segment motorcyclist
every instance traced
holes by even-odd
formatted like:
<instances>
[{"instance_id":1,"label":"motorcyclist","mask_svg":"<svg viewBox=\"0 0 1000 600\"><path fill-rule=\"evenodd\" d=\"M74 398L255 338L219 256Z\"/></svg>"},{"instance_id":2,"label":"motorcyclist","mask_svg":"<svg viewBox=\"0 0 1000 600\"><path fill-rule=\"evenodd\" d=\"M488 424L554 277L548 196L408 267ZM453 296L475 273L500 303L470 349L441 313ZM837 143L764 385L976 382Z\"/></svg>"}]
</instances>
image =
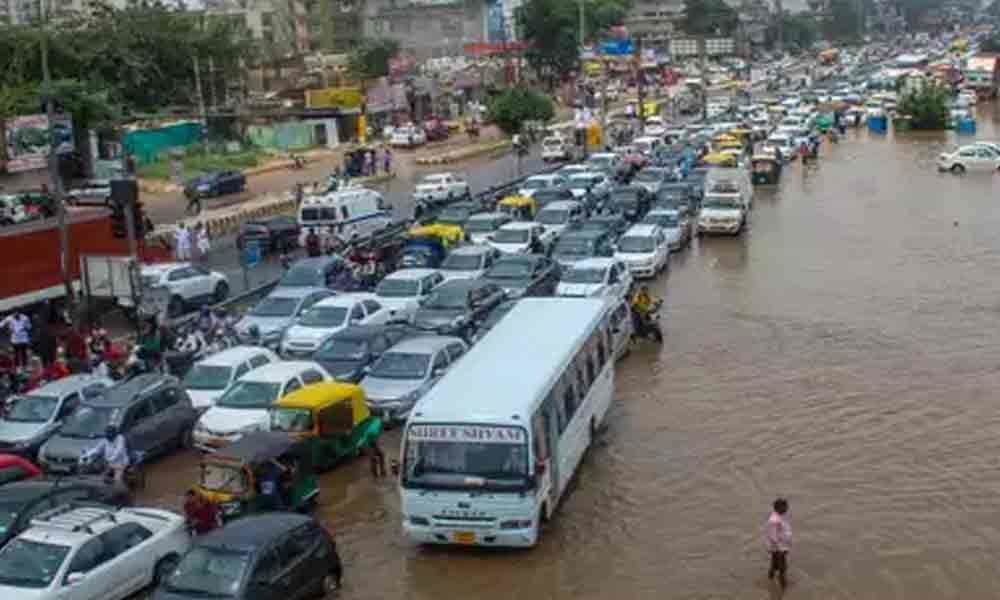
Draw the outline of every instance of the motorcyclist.
<instances>
[{"instance_id":1,"label":"motorcyclist","mask_svg":"<svg viewBox=\"0 0 1000 600\"><path fill-rule=\"evenodd\" d=\"M648 286L642 285L638 291L633 297L631 303L632 313L635 320L635 330L637 334L644 337L651 333L658 342L662 342L662 335L657 324L653 322L653 314L659 307L663 301L655 297L650 292Z\"/></svg>"},{"instance_id":2,"label":"motorcyclist","mask_svg":"<svg viewBox=\"0 0 1000 600\"><path fill-rule=\"evenodd\" d=\"M109 425L105 431L105 436L94 450L93 458L106 466L107 471L112 477L115 484L123 486L125 473L131 463L126 438L114 425Z\"/></svg>"},{"instance_id":3,"label":"motorcyclist","mask_svg":"<svg viewBox=\"0 0 1000 600\"><path fill-rule=\"evenodd\" d=\"M203 305L200 310L199 316L197 322L197 328L204 334L214 331L217 325L217 321L210 308L208 305Z\"/></svg>"}]
</instances>

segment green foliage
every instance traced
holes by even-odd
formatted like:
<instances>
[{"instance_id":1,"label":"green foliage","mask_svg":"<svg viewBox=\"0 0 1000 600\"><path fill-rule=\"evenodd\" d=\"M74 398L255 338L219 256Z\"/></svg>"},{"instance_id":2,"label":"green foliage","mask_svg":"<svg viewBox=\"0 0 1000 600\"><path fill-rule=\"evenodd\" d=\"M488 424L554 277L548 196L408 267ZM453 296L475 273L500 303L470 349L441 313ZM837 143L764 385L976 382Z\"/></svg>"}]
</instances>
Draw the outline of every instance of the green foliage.
<instances>
[{"instance_id":1,"label":"green foliage","mask_svg":"<svg viewBox=\"0 0 1000 600\"><path fill-rule=\"evenodd\" d=\"M861 32L860 16L854 0L831 0L830 5L830 18L824 21L824 35L831 40L850 40L858 38Z\"/></svg>"},{"instance_id":2,"label":"green foliage","mask_svg":"<svg viewBox=\"0 0 1000 600\"><path fill-rule=\"evenodd\" d=\"M944 87L928 84L921 89L910 93L903 96L898 106L899 114L911 117L912 128L916 130L940 130L948 128L949 114L949 93Z\"/></svg>"},{"instance_id":3,"label":"green foliage","mask_svg":"<svg viewBox=\"0 0 1000 600\"><path fill-rule=\"evenodd\" d=\"M554 108L550 98L530 88L520 87L508 89L493 99L489 106L488 118L507 134L512 135L520 131L525 121L547 121L554 117Z\"/></svg>"},{"instance_id":4,"label":"green foliage","mask_svg":"<svg viewBox=\"0 0 1000 600\"><path fill-rule=\"evenodd\" d=\"M364 41L349 54L348 61L348 69L356 78L363 81L385 76L389 74L389 61L399 52L400 46L398 41L390 39L370 39Z\"/></svg>"},{"instance_id":5,"label":"green foliage","mask_svg":"<svg viewBox=\"0 0 1000 600\"><path fill-rule=\"evenodd\" d=\"M819 25L813 17L805 14L790 14L786 12L782 15L783 35L783 40L786 48L810 48L820 37ZM777 24L772 24L768 31L768 40L772 43L776 42L778 38Z\"/></svg>"},{"instance_id":6,"label":"green foliage","mask_svg":"<svg viewBox=\"0 0 1000 600\"><path fill-rule=\"evenodd\" d=\"M268 155L261 149L253 147L236 152L225 152L224 148L212 148L200 146L192 146L187 148L182 160L184 177L189 178L214 171L227 170L242 170L258 166L266 160ZM173 177L172 157L165 155L156 161L138 167L138 175L143 178L168 180Z\"/></svg>"},{"instance_id":7,"label":"green foliage","mask_svg":"<svg viewBox=\"0 0 1000 600\"><path fill-rule=\"evenodd\" d=\"M930 11L941 6L941 0L895 0L898 6L909 27L914 28L918 27L922 18Z\"/></svg>"},{"instance_id":8,"label":"green foliage","mask_svg":"<svg viewBox=\"0 0 1000 600\"><path fill-rule=\"evenodd\" d=\"M990 53L1000 53L1000 36L994 36L987 39L980 43L979 48L980 51Z\"/></svg>"},{"instance_id":9,"label":"green foliage","mask_svg":"<svg viewBox=\"0 0 1000 600\"><path fill-rule=\"evenodd\" d=\"M685 0L685 18L683 24L684 32L690 35L729 35L735 31L738 25L738 14L723 0Z\"/></svg>"}]
</instances>

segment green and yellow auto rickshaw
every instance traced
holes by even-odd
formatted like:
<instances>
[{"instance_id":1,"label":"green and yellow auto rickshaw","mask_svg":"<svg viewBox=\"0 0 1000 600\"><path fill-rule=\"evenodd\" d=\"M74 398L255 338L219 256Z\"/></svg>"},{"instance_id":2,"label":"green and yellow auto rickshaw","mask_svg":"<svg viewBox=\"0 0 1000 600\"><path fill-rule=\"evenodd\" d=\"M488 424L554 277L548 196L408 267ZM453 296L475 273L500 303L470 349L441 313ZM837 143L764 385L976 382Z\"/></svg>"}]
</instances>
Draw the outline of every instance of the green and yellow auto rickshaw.
<instances>
[{"instance_id":1,"label":"green and yellow auto rickshaw","mask_svg":"<svg viewBox=\"0 0 1000 600\"><path fill-rule=\"evenodd\" d=\"M313 506L320 491L310 455L299 440L282 432L257 431L245 434L242 438L214 452L203 455L200 470L200 480L194 491L203 498L217 505L224 520L229 520L250 514L277 508L272 499L260 494L259 483L266 470L277 473L282 501L279 506L291 510L303 511Z\"/></svg>"},{"instance_id":2,"label":"green and yellow auto rickshaw","mask_svg":"<svg viewBox=\"0 0 1000 600\"><path fill-rule=\"evenodd\" d=\"M529 221L533 220L537 209L537 204L531 196L513 195L504 198L497 203L497 210L502 213L509 215L514 221Z\"/></svg>"},{"instance_id":3,"label":"green and yellow auto rickshaw","mask_svg":"<svg viewBox=\"0 0 1000 600\"><path fill-rule=\"evenodd\" d=\"M752 183L755 185L775 185L779 182L782 170L782 164L775 155L767 154L756 154L751 159Z\"/></svg>"},{"instance_id":4,"label":"green and yellow auto rickshaw","mask_svg":"<svg viewBox=\"0 0 1000 600\"><path fill-rule=\"evenodd\" d=\"M270 409L270 427L273 432L281 432L301 443L311 462L319 470L331 468L340 462L358 455L361 450L372 445L382 432L382 421L370 413L363 388L357 385L335 382L324 382L305 387L281 398Z\"/></svg>"}]
</instances>

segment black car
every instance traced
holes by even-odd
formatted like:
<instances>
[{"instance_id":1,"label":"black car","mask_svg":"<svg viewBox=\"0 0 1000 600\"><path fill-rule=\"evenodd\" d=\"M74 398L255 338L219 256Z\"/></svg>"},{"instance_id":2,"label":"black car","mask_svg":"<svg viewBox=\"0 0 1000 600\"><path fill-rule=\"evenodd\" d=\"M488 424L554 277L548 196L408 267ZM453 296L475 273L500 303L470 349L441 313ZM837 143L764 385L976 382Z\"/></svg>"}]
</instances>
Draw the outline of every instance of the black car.
<instances>
[{"instance_id":1,"label":"black car","mask_svg":"<svg viewBox=\"0 0 1000 600\"><path fill-rule=\"evenodd\" d=\"M452 225L463 226L470 216L483 210L479 202L464 201L451 204L441 210L436 216L434 222Z\"/></svg>"},{"instance_id":2,"label":"black car","mask_svg":"<svg viewBox=\"0 0 1000 600\"><path fill-rule=\"evenodd\" d=\"M632 186L639 185L644 187L651 196L655 196L663 186L672 179L672 170L666 168L654 166L647 166L641 170L632 178Z\"/></svg>"},{"instance_id":3,"label":"black car","mask_svg":"<svg viewBox=\"0 0 1000 600\"><path fill-rule=\"evenodd\" d=\"M653 208L674 209L681 207L685 207L692 212L696 211L699 203L696 195L690 183L679 182L663 185L653 201Z\"/></svg>"},{"instance_id":4,"label":"black car","mask_svg":"<svg viewBox=\"0 0 1000 600\"><path fill-rule=\"evenodd\" d=\"M75 502L93 502L117 506L128 504L128 492L104 483L103 478L75 478L35 479L16 482L0 487L0 547L27 528L34 517L47 510L63 505Z\"/></svg>"},{"instance_id":5,"label":"black car","mask_svg":"<svg viewBox=\"0 0 1000 600\"><path fill-rule=\"evenodd\" d=\"M513 299L504 301L493 309L482 321L478 323L476 331L472 339L473 343L478 342L510 312L519 300Z\"/></svg>"},{"instance_id":6,"label":"black car","mask_svg":"<svg viewBox=\"0 0 1000 600\"><path fill-rule=\"evenodd\" d=\"M502 288L495 283L473 279L452 279L438 286L416 312L414 323L418 329L436 332L442 335L455 335L466 338L477 321L483 319L491 310L505 299L506 295Z\"/></svg>"},{"instance_id":7,"label":"black car","mask_svg":"<svg viewBox=\"0 0 1000 600\"><path fill-rule=\"evenodd\" d=\"M300 227L295 217L281 216L277 216L265 219L248 221L242 224L237 239L238 248L245 248L247 243L252 242L257 243L264 254L286 252L295 248L298 244L300 232Z\"/></svg>"},{"instance_id":8,"label":"black car","mask_svg":"<svg viewBox=\"0 0 1000 600\"><path fill-rule=\"evenodd\" d=\"M583 231L607 231L612 237L615 240L623 235L630 225L621 214L609 213L592 216L591 218L576 225L574 230Z\"/></svg>"},{"instance_id":9,"label":"black car","mask_svg":"<svg viewBox=\"0 0 1000 600\"><path fill-rule=\"evenodd\" d=\"M220 196L225 194L240 193L246 189L246 177L239 171L222 171L203 175L190 180L185 186L184 192L187 198Z\"/></svg>"},{"instance_id":10,"label":"black car","mask_svg":"<svg viewBox=\"0 0 1000 600\"><path fill-rule=\"evenodd\" d=\"M535 201L537 209L543 208L546 204L557 201L571 201L576 199L573 193L567 188L557 187L559 188L548 188L535 191L532 197Z\"/></svg>"},{"instance_id":11,"label":"black car","mask_svg":"<svg viewBox=\"0 0 1000 600\"><path fill-rule=\"evenodd\" d=\"M207 598L224 598L236 600L287 600L310 597L329 598L340 586L342 566L333 537L310 516L285 511L244 517L231 522L223 528L197 538L171 575L160 583L153 594L153 600L203 600Z\"/></svg>"},{"instance_id":12,"label":"black car","mask_svg":"<svg viewBox=\"0 0 1000 600\"><path fill-rule=\"evenodd\" d=\"M610 257L614 255L614 239L609 231L605 229L587 231L575 229L566 231L557 239L550 256L562 266L567 267L578 261L593 257Z\"/></svg>"},{"instance_id":13,"label":"black car","mask_svg":"<svg viewBox=\"0 0 1000 600\"><path fill-rule=\"evenodd\" d=\"M536 255L503 256L484 274L483 279L495 283L504 289L510 297L516 298L524 296L552 296L559 281L560 273L558 265L548 257Z\"/></svg>"},{"instance_id":14,"label":"black car","mask_svg":"<svg viewBox=\"0 0 1000 600\"><path fill-rule=\"evenodd\" d=\"M388 325L354 325L336 333L319 347L311 359L322 365L337 381L356 383L363 379L365 368L375 362L388 349L412 333L410 326L398 324Z\"/></svg>"},{"instance_id":15,"label":"black car","mask_svg":"<svg viewBox=\"0 0 1000 600\"><path fill-rule=\"evenodd\" d=\"M608 203L605 208L612 213L620 214L630 223L635 223L641 220L650 207L651 201L651 196L645 187L638 185L617 186L612 192Z\"/></svg>"},{"instance_id":16,"label":"black car","mask_svg":"<svg viewBox=\"0 0 1000 600\"><path fill-rule=\"evenodd\" d=\"M334 285L338 275L345 265L345 261L339 255L325 255L321 256L302 258L293 263L278 282L278 288L310 287L329 287Z\"/></svg>"}]
</instances>

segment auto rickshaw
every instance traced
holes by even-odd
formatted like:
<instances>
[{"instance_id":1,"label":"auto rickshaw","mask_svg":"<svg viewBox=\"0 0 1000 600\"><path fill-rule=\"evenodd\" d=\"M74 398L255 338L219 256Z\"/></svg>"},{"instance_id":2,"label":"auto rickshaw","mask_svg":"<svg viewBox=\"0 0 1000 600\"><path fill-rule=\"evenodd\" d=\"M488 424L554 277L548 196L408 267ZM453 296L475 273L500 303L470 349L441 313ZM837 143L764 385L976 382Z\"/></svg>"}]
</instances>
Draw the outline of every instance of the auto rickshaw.
<instances>
[{"instance_id":1,"label":"auto rickshaw","mask_svg":"<svg viewBox=\"0 0 1000 600\"><path fill-rule=\"evenodd\" d=\"M707 154L700 159L700 162L704 165L723 167L734 167L738 166L738 160L736 156L730 153L714 152L716 153Z\"/></svg>"},{"instance_id":2,"label":"auto rickshaw","mask_svg":"<svg viewBox=\"0 0 1000 600\"><path fill-rule=\"evenodd\" d=\"M751 157L752 175L752 183L755 185L775 185L779 182L783 166L776 156L768 154L758 154Z\"/></svg>"},{"instance_id":3,"label":"auto rickshaw","mask_svg":"<svg viewBox=\"0 0 1000 600\"><path fill-rule=\"evenodd\" d=\"M364 389L357 385L335 382L324 382L304 387L283 397L270 408L270 431L280 431L301 442L312 463L317 470L329 469L343 460L357 456L363 448L370 446L381 434L383 425L380 419L372 415L367 407Z\"/></svg>"},{"instance_id":4,"label":"auto rickshaw","mask_svg":"<svg viewBox=\"0 0 1000 600\"><path fill-rule=\"evenodd\" d=\"M259 480L266 469L278 469L282 483L278 486L285 508L291 510L306 510L314 504L319 492L317 478L313 470L309 455L298 440L282 432L257 431L246 434L238 440L220 449L216 452L203 455L201 462L200 481L194 490L205 499L217 505L224 521L275 508L268 498L259 493Z\"/></svg>"},{"instance_id":5,"label":"auto rickshaw","mask_svg":"<svg viewBox=\"0 0 1000 600\"><path fill-rule=\"evenodd\" d=\"M516 221L530 221L534 218L537 208L535 200L529 196L513 195L503 198L497 205L497 210L502 213L509 215Z\"/></svg>"},{"instance_id":6,"label":"auto rickshaw","mask_svg":"<svg viewBox=\"0 0 1000 600\"><path fill-rule=\"evenodd\" d=\"M436 268L440 265L450 248L461 242L464 238L464 233L460 226L442 224L432 224L430 225L414 226L407 233L407 241L402 250L400 266L404 268Z\"/></svg>"}]
</instances>

